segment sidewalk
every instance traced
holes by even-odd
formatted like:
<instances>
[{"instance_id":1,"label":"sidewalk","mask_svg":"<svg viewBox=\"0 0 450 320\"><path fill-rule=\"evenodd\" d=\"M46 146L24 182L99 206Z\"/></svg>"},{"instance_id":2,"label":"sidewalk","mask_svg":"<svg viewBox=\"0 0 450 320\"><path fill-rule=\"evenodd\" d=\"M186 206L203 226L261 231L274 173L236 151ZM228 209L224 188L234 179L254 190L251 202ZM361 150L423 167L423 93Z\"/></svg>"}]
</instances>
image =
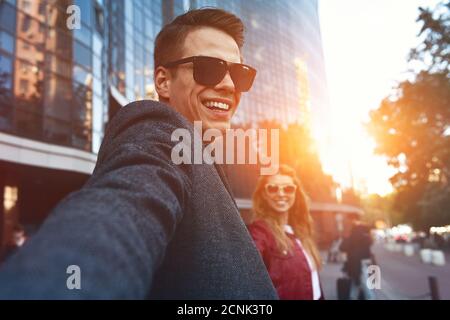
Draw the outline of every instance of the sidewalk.
<instances>
[{"instance_id":1,"label":"sidewalk","mask_svg":"<svg viewBox=\"0 0 450 320\"><path fill-rule=\"evenodd\" d=\"M336 285L337 279L343 276L341 271L342 267L342 263L327 263L325 257L327 256L323 253L322 255L324 263L323 267L320 273L320 277L324 296L326 300L337 300L337 292Z\"/></svg>"}]
</instances>

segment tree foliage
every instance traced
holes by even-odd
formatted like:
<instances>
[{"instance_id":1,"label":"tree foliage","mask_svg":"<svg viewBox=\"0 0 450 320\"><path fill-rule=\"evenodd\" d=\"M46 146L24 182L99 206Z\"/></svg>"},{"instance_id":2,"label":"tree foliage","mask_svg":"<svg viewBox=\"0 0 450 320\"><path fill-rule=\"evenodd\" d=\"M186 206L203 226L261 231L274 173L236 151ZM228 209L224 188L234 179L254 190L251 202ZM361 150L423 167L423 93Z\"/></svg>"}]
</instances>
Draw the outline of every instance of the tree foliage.
<instances>
[{"instance_id":1,"label":"tree foliage","mask_svg":"<svg viewBox=\"0 0 450 320\"><path fill-rule=\"evenodd\" d=\"M377 142L376 153L388 156L390 165L397 169L397 173L391 178L391 182L396 191L395 208L401 212L404 222L410 222L418 228L426 228L430 226L450 223L450 192L449 188L450 168L450 77L449 72L450 50L450 1L442 1L434 10L420 8L418 20L422 25L419 36L422 41L418 47L411 50L409 61L416 66L413 77L398 84L393 94L385 98L377 109L371 112L368 130Z\"/></svg>"}]
</instances>

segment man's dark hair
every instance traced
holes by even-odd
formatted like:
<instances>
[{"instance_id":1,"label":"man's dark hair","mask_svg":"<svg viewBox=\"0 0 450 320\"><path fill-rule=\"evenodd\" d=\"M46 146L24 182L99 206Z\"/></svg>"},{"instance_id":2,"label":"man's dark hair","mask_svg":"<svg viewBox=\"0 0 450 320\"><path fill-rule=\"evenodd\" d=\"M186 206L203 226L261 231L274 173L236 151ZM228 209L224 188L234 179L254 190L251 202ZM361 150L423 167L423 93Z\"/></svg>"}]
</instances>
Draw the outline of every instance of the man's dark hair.
<instances>
[{"instance_id":1,"label":"man's dark hair","mask_svg":"<svg viewBox=\"0 0 450 320\"><path fill-rule=\"evenodd\" d=\"M177 17L170 23L163 27L156 38L154 52L154 68L165 64L165 63L179 59L184 45L184 41L188 33L201 27L210 27L215 28L224 32L231 36L236 42L239 48L242 48L244 41L244 26L241 20L233 14L221 9L213 8L203 8L189 11Z\"/></svg>"}]
</instances>

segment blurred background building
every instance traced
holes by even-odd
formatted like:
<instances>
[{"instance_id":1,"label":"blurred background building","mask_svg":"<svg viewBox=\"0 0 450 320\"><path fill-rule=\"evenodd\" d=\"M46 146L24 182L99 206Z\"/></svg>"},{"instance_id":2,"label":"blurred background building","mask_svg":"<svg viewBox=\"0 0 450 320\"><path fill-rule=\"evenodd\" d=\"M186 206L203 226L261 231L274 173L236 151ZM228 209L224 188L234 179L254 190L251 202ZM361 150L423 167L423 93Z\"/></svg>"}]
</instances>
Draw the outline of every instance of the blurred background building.
<instances>
[{"instance_id":1,"label":"blurred background building","mask_svg":"<svg viewBox=\"0 0 450 320\"><path fill-rule=\"evenodd\" d=\"M0 215L2 238L7 239L14 225L19 222L28 227L38 226L55 204L70 192L82 186L93 169L108 113L108 87L107 58L108 30L106 21L107 11L102 1L73 1L1 0L0 5L0 189L2 203ZM81 28L72 30L67 28L68 8L73 3L81 8Z\"/></svg>"},{"instance_id":2,"label":"blurred background building","mask_svg":"<svg viewBox=\"0 0 450 320\"><path fill-rule=\"evenodd\" d=\"M119 108L134 100L157 98L153 82L153 47L155 38L161 27L175 16L192 8L211 6L223 8L239 15L246 25L245 62L259 69L253 90L244 96L234 119L234 125L255 125L264 120L273 120L285 125L295 123L310 127L319 145L326 147L328 137L329 109L317 4L316 0L259 1L231 0L109 0L0 0L0 201L0 241L7 238L13 226L19 222L29 229L39 225L54 205L70 192L81 187L93 170L106 123ZM246 208L256 177L256 171L228 168L230 178L241 208ZM74 12L67 10L73 3L80 8L81 28L70 30L66 23Z\"/></svg>"}]
</instances>

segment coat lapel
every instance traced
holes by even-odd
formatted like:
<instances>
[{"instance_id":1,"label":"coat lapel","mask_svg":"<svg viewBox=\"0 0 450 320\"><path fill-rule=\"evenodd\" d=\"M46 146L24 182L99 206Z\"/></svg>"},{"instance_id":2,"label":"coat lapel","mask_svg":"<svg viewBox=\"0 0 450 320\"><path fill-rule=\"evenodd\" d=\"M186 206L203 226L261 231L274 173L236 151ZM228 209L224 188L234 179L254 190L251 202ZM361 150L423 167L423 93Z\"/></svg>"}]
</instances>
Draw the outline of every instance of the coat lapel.
<instances>
[{"instance_id":1,"label":"coat lapel","mask_svg":"<svg viewBox=\"0 0 450 320\"><path fill-rule=\"evenodd\" d=\"M225 187L228 192L233 200L233 202L238 210L239 212L235 199L233 195L232 190L228 182L228 180L224 170L222 166L218 164L215 163L214 165Z\"/></svg>"}]
</instances>

